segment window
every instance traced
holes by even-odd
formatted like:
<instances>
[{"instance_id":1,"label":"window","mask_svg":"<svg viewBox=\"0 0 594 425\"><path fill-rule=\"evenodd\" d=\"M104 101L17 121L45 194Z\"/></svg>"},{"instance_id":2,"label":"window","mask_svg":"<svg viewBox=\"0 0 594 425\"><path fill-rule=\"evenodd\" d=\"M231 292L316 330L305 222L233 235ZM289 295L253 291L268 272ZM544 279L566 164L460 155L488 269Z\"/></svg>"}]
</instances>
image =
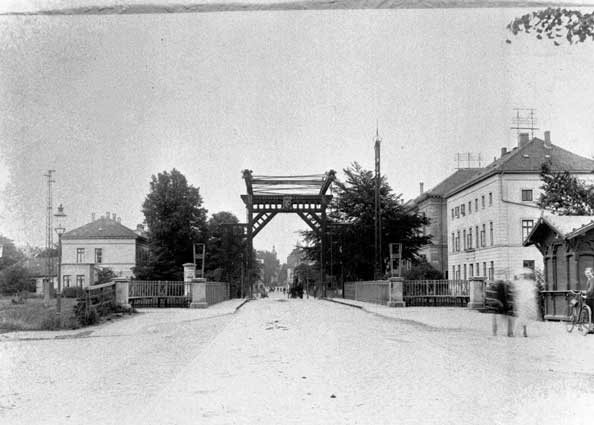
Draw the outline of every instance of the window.
<instances>
[{"instance_id":1,"label":"window","mask_svg":"<svg viewBox=\"0 0 594 425\"><path fill-rule=\"evenodd\" d=\"M482 228L480 235L480 245L481 247L485 247L486 245L486 225L484 224L483 223Z\"/></svg>"},{"instance_id":2,"label":"window","mask_svg":"<svg viewBox=\"0 0 594 425\"><path fill-rule=\"evenodd\" d=\"M527 237L532 229L534 225L534 220L522 220L522 241L525 241Z\"/></svg>"},{"instance_id":3,"label":"window","mask_svg":"<svg viewBox=\"0 0 594 425\"><path fill-rule=\"evenodd\" d=\"M526 189L528 190L523 189L521 192L522 201L532 201L533 199L533 190L531 189Z\"/></svg>"},{"instance_id":4,"label":"window","mask_svg":"<svg viewBox=\"0 0 594 425\"><path fill-rule=\"evenodd\" d=\"M452 239L451 248L452 252L455 252L456 251L455 246L455 235L452 231L451 236L451 241Z\"/></svg>"},{"instance_id":5,"label":"window","mask_svg":"<svg viewBox=\"0 0 594 425\"><path fill-rule=\"evenodd\" d=\"M486 277L487 275L487 263L485 262L483 262L483 277Z\"/></svg>"},{"instance_id":6,"label":"window","mask_svg":"<svg viewBox=\"0 0 594 425\"><path fill-rule=\"evenodd\" d=\"M470 200L468 203L468 214L470 215L472 212L472 203Z\"/></svg>"},{"instance_id":7,"label":"window","mask_svg":"<svg viewBox=\"0 0 594 425\"><path fill-rule=\"evenodd\" d=\"M459 207L455 207L455 217L458 218L459 218L460 214L459 209Z\"/></svg>"},{"instance_id":8,"label":"window","mask_svg":"<svg viewBox=\"0 0 594 425\"><path fill-rule=\"evenodd\" d=\"M485 207L485 197L483 194L481 197L481 205L484 210Z\"/></svg>"},{"instance_id":9,"label":"window","mask_svg":"<svg viewBox=\"0 0 594 425\"><path fill-rule=\"evenodd\" d=\"M471 264L469 266L469 277L474 277L474 266L475 265Z\"/></svg>"},{"instance_id":10,"label":"window","mask_svg":"<svg viewBox=\"0 0 594 425\"><path fill-rule=\"evenodd\" d=\"M478 211L479 207L478 209L478 198L475 198L475 211Z\"/></svg>"},{"instance_id":11,"label":"window","mask_svg":"<svg viewBox=\"0 0 594 425\"><path fill-rule=\"evenodd\" d=\"M71 285L71 276L69 275L63 275L62 280L62 285L64 288L72 286Z\"/></svg>"},{"instance_id":12,"label":"window","mask_svg":"<svg viewBox=\"0 0 594 425\"><path fill-rule=\"evenodd\" d=\"M463 230L463 249L466 250L467 248L467 235L466 230Z\"/></svg>"},{"instance_id":13,"label":"window","mask_svg":"<svg viewBox=\"0 0 594 425\"><path fill-rule=\"evenodd\" d=\"M493 222L490 222L490 245L493 246L494 244L494 229Z\"/></svg>"},{"instance_id":14,"label":"window","mask_svg":"<svg viewBox=\"0 0 594 425\"><path fill-rule=\"evenodd\" d=\"M458 230L457 232L455 246L456 253L460 251L460 233Z\"/></svg>"},{"instance_id":15,"label":"window","mask_svg":"<svg viewBox=\"0 0 594 425\"><path fill-rule=\"evenodd\" d=\"M455 279L456 277L456 267L454 266L452 266L452 276L451 274L452 279Z\"/></svg>"},{"instance_id":16,"label":"window","mask_svg":"<svg viewBox=\"0 0 594 425\"><path fill-rule=\"evenodd\" d=\"M478 248L479 246L479 227L477 226L475 226L475 235L476 240L475 247Z\"/></svg>"},{"instance_id":17,"label":"window","mask_svg":"<svg viewBox=\"0 0 594 425\"><path fill-rule=\"evenodd\" d=\"M490 263L490 267L488 271L488 279L490 280L494 280L494 263L492 260Z\"/></svg>"},{"instance_id":18,"label":"window","mask_svg":"<svg viewBox=\"0 0 594 425\"><path fill-rule=\"evenodd\" d=\"M456 279L458 279L459 281L460 277L460 265L457 266Z\"/></svg>"},{"instance_id":19,"label":"window","mask_svg":"<svg viewBox=\"0 0 594 425\"><path fill-rule=\"evenodd\" d=\"M533 260L523 260L523 268L527 268L533 270L535 270L535 261Z\"/></svg>"},{"instance_id":20,"label":"window","mask_svg":"<svg viewBox=\"0 0 594 425\"><path fill-rule=\"evenodd\" d=\"M454 213L454 208L452 208L451 211L451 217L453 220L455 216Z\"/></svg>"},{"instance_id":21,"label":"window","mask_svg":"<svg viewBox=\"0 0 594 425\"><path fill-rule=\"evenodd\" d=\"M460 208L461 208L461 215L464 216L465 216L465 204L462 204Z\"/></svg>"},{"instance_id":22,"label":"window","mask_svg":"<svg viewBox=\"0 0 594 425\"><path fill-rule=\"evenodd\" d=\"M100 264L102 263L102 249L100 248L95 248L95 263Z\"/></svg>"},{"instance_id":23,"label":"window","mask_svg":"<svg viewBox=\"0 0 594 425\"><path fill-rule=\"evenodd\" d=\"M472 227L470 227L468 231L468 236L467 247L468 249L472 249L473 246L472 245L473 240Z\"/></svg>"},{"instance_id":24,"label":"window","mask_svg":"<svg viewBox=\"0 0 594 425\"><path fill-rule=\"evenodd\" d=\"M79 287L83 287L85 282L85 276L83 275L77 275L76 278L76 285Z\"/></svg>"},{"instance_id":25,"label":"window","mask_svg":"<svg viewBox=\"0 0 594 425\"><path fill-rule=\"evenodd\" d=\"M492 206L493 204L493 197L491 191L489 194L489 206Z\"/></svg>"},{"instance_id":26,"label":"window","mask_svg":"<svg viewBox=\"0 0 594 425\"><path fill-rule=\"evenodd\" d=\"M480 263L479 264L477 261L475 270L476 272L476 276L480 276Z\"/></svg>"},{"instance_id":27,"label":"window","mask_svg":"<svg viewBox=\"0 0 594 425\"><path fill-rule=\"evenodd\" d=\"M76 262L79 263L83 263L84 261L84 257L85 249L83 248L77 248L76 251Z\"/></svg>"},{"instance_id":28,"label":"window","mask_svg":"<svg viewBox=\"0 0 594 425\"><path fill-rule=\"evenodd\" d=\"M467 266L465 263L463 266L463 280L467 280Z\"/></svg>"}]
</instances>

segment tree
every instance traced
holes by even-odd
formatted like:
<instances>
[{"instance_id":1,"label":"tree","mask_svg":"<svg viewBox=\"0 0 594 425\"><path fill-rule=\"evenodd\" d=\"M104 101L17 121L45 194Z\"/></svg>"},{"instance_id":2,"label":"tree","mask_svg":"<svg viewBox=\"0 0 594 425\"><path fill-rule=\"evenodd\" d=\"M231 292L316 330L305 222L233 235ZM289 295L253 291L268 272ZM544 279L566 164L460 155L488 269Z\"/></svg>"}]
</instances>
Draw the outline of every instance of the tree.
<instances>
[{"instance_id":1,"label":"tree","mask_svg":"<svg viewBox=\"0 0 594 425\"><path fill-rule=\"evenodd\" d=\"M443 279L443 275L440 271L436 269L427 261L425 257L423 257L414 262L410 270L406 270L403 274L403 277L407 280L436 280Z\"/></svg>"},{"instance_id":2,"label":"tree","mask_svg":"<svg viewBox=\"0 0 594 425\"><path fill-rule=\"evenodd\" d=\"M0 271L15 264L24 259L24 254L18 249L17 249L12 240L4 236L0 235Z\"/></svg>"},{"instance_id":3,"label":"tree","mask_svg":"<svg viewBox=\"0 0 594 425\"><path fill-rule=\"evenodd\" d=\"M113 270L112 269L107 267L102 267L98 272L98 276L97 285L109 282L118 276L113 272Z\"/></svg>"},{"instance_id":4,"label":"tree","mask_svg":"<svg viewBox=\"0 0 594 425\"><path fill-rule=\"evenodd\" d=\"M24 290L34 292L35 288L25 268L18 262L0 270L0 292L5 295L12 295Z\"/></svg>"},{"instance_id":5,"label":"tree","mask_svg":"<svg viewBox=\"0 0 594 425\"><path fill-rule=\"evenodd\" d=\"M276 251L273 248L273 251L257 251L257 258L262 261L262 266L261 275L263 283L267 286L271 285L273 281L277 280L280 270L280 261L278 260Z\"/></svg>"},{"instance_id":6,"label":"tree","mask_svg":"<svg viewBox=\"0 0 594 425\"><path fill-rule=\"evenodd\" d=\"M565 39L570 44L574 44L581 43L587 40L594 40L594 13L585 13L575 10L560 8L549 8L532 12L516 18L508 24L507 28L515 35L521 32L530 33L534 32L537 39L545 39L552 40L555 45L559 47ZM511 44L511 39L506 41Z\"/></svg>"},{"instance_id":7,"label":"tree","mask_svg":"<svg viewBox=\"0 0 594 425\"><path fill-rule=\"evenodd\" d=\"M208 236L206 250L206 254L205 273L208 278L217 281L223 281L231 284L231 292L236 296L240 296L239 292L245 253L246 244L242 229L238 226L239 222L238 218L232 213L223 211L213 214L209 220L207 226Z\"/></svg>"},{"instance_id":8,"label":"tree","mask_svg":"<svg viewBox=\"0 0 594 425\"><path fill-rule=\"evenodd\" d=\"M552 172L549 165L543 162L540 175L543 182L543 191L538 202L540 207L549 210L558 215L594 215L594 185L588 185L571 175L568 171L556 172Z\"/></svg>"},{"instance_id":9,"label":"tree","mask_svg":"<svg viewBox=\"0 0 594 425\"><path fill-rule=\"evenodd\" d=\"M152 176L150 191L143 204L143 211L148 229L149 249L149 258L146 265L135 268L135 275L141 279L178 280L183 280L183 263L193 262L193 243L206 240L206 209L202 208L202 199L199 193L199 189L189 185L185 176L174 168L171 172L164 171L156 176Z\"/></svg>"},{"instance_id":10,"label":"tree","mask_svg":"<svg viewBox=\"0 0 594 425\"><path fill-rule=\"evenodd\" d=\"M372 171L363 169L357 162L343 170L346 177L344 182L336 181L337 190L330 207L328 228L332 241L328 236L326 259L332 258L340 264L333 264L333 272L337 274L342 273L346 280L365 280L374 278L375 264L374 240L375 204L375 177ZM400 200L401 195L395 195L383 175L380 184L380 196L382 231L382 265L387 264L389 253L389 243L403 243L403 259L414 260L420 247L429 242L430 236L421 235L421 226L428 224L428 219L413 212L406 212ZM303 248L309 259L319 263L320 255L320 238L312 231L301 232L308 246ZM335 225L335 223L346 223L346 225Z\"/></svg>"}]
</instances>

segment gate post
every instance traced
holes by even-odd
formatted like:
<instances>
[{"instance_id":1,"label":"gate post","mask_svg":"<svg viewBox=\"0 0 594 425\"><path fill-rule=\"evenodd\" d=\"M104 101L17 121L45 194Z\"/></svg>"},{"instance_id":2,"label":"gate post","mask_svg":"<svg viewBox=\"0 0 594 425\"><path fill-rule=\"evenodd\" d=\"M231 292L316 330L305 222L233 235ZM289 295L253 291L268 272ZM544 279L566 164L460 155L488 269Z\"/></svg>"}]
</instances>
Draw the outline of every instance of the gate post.
<instances>
[{"instance_id":1,"label":"gate post","mask_svg":"<svg viewBox=\"0 0 594 425\"><path fill-rule=\"evenodd\" d=\"M191 290L192 300L189 308L207 308L208 306L206 295L206 279L202 278L196 278L191 280Z\"/></svg>"},{"instance_id":2,"label":"gate post","mask_svg":"<svg viewBox=\"0 0 594 425\"><path fill-rule=\"evenodd\" d=\"M184 296L189 296L190 294L190 289L192 280L196 278L195 274L196 266L194 263L185 263L184 265L183 263L184 273Z\"/></svg>"},{"instance_id":3,"label":"gate post","mask_svg":"<svg viewBox=\"0 0 594 425\"><path fill-rule=\"evenodd\" d=\"M389 296L388 307L405 307L405 303L403 300L403 285L404 279L401 277L390 277L389 280Z\"/></svg>"},{"instance_id":4,"label":"gate post","mask_svg":"<svg viewBox=\"0 0 594 425\"><path fill-rule=\"evenodd\" d=\"M484 307L485 296L484 289L484 283L487 279L484 277L471 277L469 280L469 301L466 308L473 309L479 309Z\"/></svg>"},{"instance_id":5,"label":"gate post","mask_svg":"<svg viewBox=\"0 0 594 425\"><path fill-rule=\"evenodd\" d=\"M129 280L125 278L115 278L115 304L127 309L131 308L131 305L129 303Z\"/></svg>"}]
</instances>

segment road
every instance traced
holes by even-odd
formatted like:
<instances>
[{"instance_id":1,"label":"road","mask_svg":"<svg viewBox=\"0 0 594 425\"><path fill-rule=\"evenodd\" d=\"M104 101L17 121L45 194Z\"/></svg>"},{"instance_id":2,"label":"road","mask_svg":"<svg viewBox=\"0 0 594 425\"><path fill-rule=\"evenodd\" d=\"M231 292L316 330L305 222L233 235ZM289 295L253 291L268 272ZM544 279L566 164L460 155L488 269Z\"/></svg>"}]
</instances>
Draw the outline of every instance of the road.
<instances>
[{"instance_id":1,"label":"road","mask_svg":"<svg viewBox=\"0 0 594 425\"><path fill-rule=\"evenodd\" d=\"M68 423L107 424L400 424L427 423L434 424L589 423L594 413L594 368L588 360L593 354L582 353L580 365L567 363L566 350L552 339L543 337L523 338L492 337L487 330L455 329L426 324L421 321L389 318L323 300L291 300L271 298L250 302L234 314L227 314L222 305L210 311L184 310L148 311L136 317L51 339L0 339L3 387L0 399L0 422L4 424ZM561 344L592 344L591 340L560 334Z\"/></svg>"}]
</instances>

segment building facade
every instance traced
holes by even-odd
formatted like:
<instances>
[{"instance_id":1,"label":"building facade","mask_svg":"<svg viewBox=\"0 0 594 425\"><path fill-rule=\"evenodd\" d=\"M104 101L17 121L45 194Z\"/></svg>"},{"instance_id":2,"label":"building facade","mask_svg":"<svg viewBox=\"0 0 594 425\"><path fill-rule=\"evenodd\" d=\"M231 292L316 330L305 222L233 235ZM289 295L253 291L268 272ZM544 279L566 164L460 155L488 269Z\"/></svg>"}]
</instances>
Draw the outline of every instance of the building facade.
<instances>
[{"instance_id":1,"label":"building facade","mask_svg":"<svg viewBox=\"0 0 594 425\"><path fill-rule=\"evenodd\" d=\"M84 287L91 285L97 281L99 269L109 268L118 276L129 278L133 276L133 268L145 260L148 255L148 244L146 238L139 231L135 232L123 225L115 215L111 216L108 214L83 226L65 233L62 237L62 253L61 274L63 287L75 286Z\"/></svg>"},{"instance_id":2,"label":"building facade","mask_svg":"<svg viewBox=\"0 0 594 425\"><path fill-rule=\"evenodd\" d=\"M426 191L423 190L423 183L420 184L420 195L413 200L408 202L405 206L406 210L414 211L423 216L429 218L429 224L423 227L423 235L431 235L431 242L423 247L418 251L419 255L423 256L434 268L442 273L446 278L449 274L448 263L447 202L445 195L454 188L467 181L481 170L480 168L467 168L458 170L430 190Z\"/></svg>"},{"instance_id":3,"label":"building facade","mask_svg":"<svg viewBox=\"0 0 594 425\"><path fill-rule=\"evenodd\" d=\"M542 164L547 161L552 171L567 171L588 182L594 181L594 161L579 156L552 144L549 132L545 132L545 140L535 138L529 141L527 134L521 134L518 146L509 152L503 147L501 157L483 169L467 182L447 193L448 227L448 260L451 279L467 279L474 276L484 276L490 279L511 279L515 272L523 267L536 268L542 263L542 255L535 247L522 245L542 213L537 203L542 192L540 174Z\"/></svg>"}]
</instances>

